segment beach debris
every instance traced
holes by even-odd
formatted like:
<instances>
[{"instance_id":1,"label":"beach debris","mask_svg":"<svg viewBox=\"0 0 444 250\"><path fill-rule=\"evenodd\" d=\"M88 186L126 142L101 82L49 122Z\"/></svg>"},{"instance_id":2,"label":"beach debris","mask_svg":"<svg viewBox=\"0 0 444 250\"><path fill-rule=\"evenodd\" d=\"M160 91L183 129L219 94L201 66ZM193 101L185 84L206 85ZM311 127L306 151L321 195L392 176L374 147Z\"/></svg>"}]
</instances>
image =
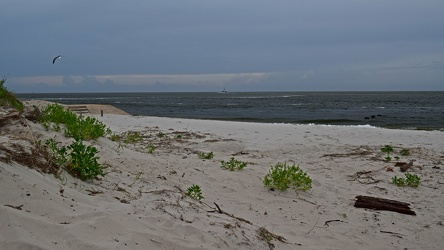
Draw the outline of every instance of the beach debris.
<instances>
[{"instance_id":1,"label":"beach debris","mask_svg":"<svg viewBox=\"0 0 444 250\"><path fill-rule=\"evenodd\" d=\"M329 223L334 222L340 222L347 223L347 222L337 219L333 219L335 220L329 220L325 221L324 225L328 227L329 225Z\"/></svg>"},{"instance_id":2,"label":"beach debris","mask_svg":"<svg viewBox=\"0 0 444 250\"><path fill-rule=\"evenodd\" d=\"M231 155L233 156L246 155L250 153L244 151L240 151Z\"/></svg>"},{"instance_id":3,"label":"beach debris","mask_svg":"<svg viewBox=\"0 0 444 250\"><path fill-rule=\"evenodd\" d=\"M264 241L268 244L269 249L274 249L275 247L275 245L270 241L274 240L277 240L283 243L285 243L287 242L285 238L281 236L274 234L270 232L264 227L261 227L257 229L258 238Z\"/></svg>"},{"instance_id":4,"label":"beach debris","mask_svg":"<svg viewBox=\"0 0 444 250\"><path fill-rule=\"evenodd\" d=\"M374 152L372 148L368 146L362 146L355 148L351 149L351 152L345 153L335 153L325 154L321 157L332 157L336 158L345 157L349 157L353 156L358 157L370 156L374 155Z\"/></svg>"},{"instance_id":5,"label":"beach debris","mask_svg":"<svg viewBox=\"0 0 444 250\"><path fill-rule=\"evenodd\" d=\"M380 232L383 233L391 234L399 238L404 238L401 236L406 236L404 235L399 233L388 231L381 230Z\"/></svg>"},{"instance_id":6,"label":"beach debris","mask_svg":"<svg viewBox=\"0 0 444 250\"><path fill-rule=\"evenodd\" d=\"M15 206L7 204L4 205L4 206L13 208L18 210L22 210L23 205Z\"/></svg>"},{"instance_id":7,"label":"beach debris","mask_svg":"<svg viewBox=\"0 0 444 250\"><path fill-rule=\"evenodd\" d=\"M222 210L219 205L215 202L213 202L215 205L217 209L216 210L208 211L206 212L210 213L214 213L215 212L226 215L230 217L238 220L248 224L253 225L251 222L245 219L235 216L232 214L230 214Z\"/></svg>"},{"instance_id":8,"label":"beach debris","mask_svg":"<svg viewBox=\"0 0 444 250\"><path fill-rule=\"evenodd\" d=\"M355 173L356 174L346 176L350 178L349 181L357 181L362 184L374 184L379 182L381 180L377 180L372 177L375 171L359 171Z\"/></svg>"},{"instance_id":9,"label":"beach debris","mask_svg":"<svg viewBox=\"0 0 444 250\"><path fill-rule=\"evenodd\" d=\"M94 196L97 194L103 194L104 192L100 190L97 190L93 188L88 189L84 190L90 193L87 195Z\"/></svg>"},{"instance_id":10,"label":"beach debris","mask_svg":"<svg viewBox=\"0 0 444 250\"><path fill-rule=\"evenodd\" d=\"M358 195L356 198L357 199L354 205L354 207L361 208L367 208L377 210L383 210L396 212L404 214L412 215L416 215L416 213L409 208L410 204L408 203L398 201L394 200L375 197Z\"/></svg>"},{"instance_id":11,"label":"beach debris","mask_svg":"<svg viewBox=\"0 0 444 250\"><path fill-rule=\"evenodd\" d=\"M394 169L391 167L385 167L387 172L394 172Z\"/></svg>"},{"instance_id":12,"label":"beach debris","mask_svg":"<svg viewBox=\"0 0 444 250\"><path fill-rule=\"evenodd\" d=\"M131 203L127 200L123 198L115 197L114 198L118 200L122 203L126 204L130 204Z\"/></svg>"},{"instance_id":13,"label":"beach debris","mask_svg":"<svg viewBox=\"0 0 444 250\"><path fill-rule=\"evenodd\" d=\"M408 162L410 163L403 162L399 162L395 163L395 167L399 167L401 171L401 172L405 172L409 169L413 167L413 161Z\"/></svg>"}]
</instances>

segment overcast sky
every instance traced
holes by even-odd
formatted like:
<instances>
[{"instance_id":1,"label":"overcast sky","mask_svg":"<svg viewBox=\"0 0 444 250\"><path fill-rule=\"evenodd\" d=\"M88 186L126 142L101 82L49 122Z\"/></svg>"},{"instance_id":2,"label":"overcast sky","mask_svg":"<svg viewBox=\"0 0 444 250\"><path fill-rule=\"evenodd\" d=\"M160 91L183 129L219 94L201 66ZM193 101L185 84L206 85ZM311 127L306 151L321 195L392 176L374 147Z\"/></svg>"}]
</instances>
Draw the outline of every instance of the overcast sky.
<instances>
[{"instance_id":1,"label":"overcast sky","mask_svg":"<svg viewBox=\"0 0 444 250\"><path fill-rule=\"evenodd\" d=\"M219 91L225 88L229 91L291 91L414 90L444 90L444 0L438 0L124 0L37 0L0 0L0 53L0 77L7 78L6 87L16 93L43 92L189 91ZM52 65L52 59L60 54L61 58Z\"/></svg>"}]
</instances>

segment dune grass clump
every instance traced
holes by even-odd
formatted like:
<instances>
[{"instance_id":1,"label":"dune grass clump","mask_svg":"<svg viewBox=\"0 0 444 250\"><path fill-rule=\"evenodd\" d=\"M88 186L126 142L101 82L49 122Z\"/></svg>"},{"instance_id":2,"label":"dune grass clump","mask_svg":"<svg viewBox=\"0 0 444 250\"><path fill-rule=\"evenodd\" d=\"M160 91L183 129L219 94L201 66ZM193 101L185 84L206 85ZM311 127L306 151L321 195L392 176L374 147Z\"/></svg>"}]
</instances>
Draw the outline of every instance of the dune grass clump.
<instances>
[{"instance_id":1,"label":"dune grass clump","mask_svg":"<svg viewBox=\"0 0 444 250\"><path fill-rule=\"evenodd\" d=\"M292 187L296 190L300 190L304 191L308 190L312 188L312 179L303 171L298 166L292 165L288 165L285 163L278 163L273 167L271 168L269 172L265 177L263 181L264 185L273 189L277 189L285 192L288 188Z\"/></svg>"},{"instance_id":2,"label":"dune grass clump","mask_svg":"<svg viewBox=\"0 0 444 250\"><path fill-rule=\"evenodd\" d=\"M6 79L0 79L0 106L10 106L14 108L19 111L21 111L24 109L24 105L21 101L16 98L14 94L5 87L4 84L6 81Z\"/></svg>"},{"instance_id":3,"label":"dune grass clump","mask_svg":"<svg viewBox=\"0 0 444 250\"><path fill-rule=\"evenodd\" d=\"M106 135L110 133L110 129L106 127L103 123L92 117L81 117L69 110L64 109L62 105L55 104L48 105L42 110L40 120L44 127L48 129L50 128L58 132L62 129L61 125L64 125L65 129L65 136L74 138L76 140L86 140L97 139Z\"/></svg>"}]
</instances>

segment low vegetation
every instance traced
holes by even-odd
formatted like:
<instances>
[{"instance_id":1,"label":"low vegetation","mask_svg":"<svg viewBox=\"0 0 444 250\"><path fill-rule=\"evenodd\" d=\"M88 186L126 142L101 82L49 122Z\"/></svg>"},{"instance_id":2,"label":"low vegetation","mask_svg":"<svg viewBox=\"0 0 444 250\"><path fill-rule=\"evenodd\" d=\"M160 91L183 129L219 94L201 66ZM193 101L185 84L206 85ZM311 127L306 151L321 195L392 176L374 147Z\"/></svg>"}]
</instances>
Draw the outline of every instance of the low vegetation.
<instances>
[{"instance_id":1,"label":"low vegetation","mask_svg":"<svg viewBox=\"0 0 444 250\"><path fill-rule=\"evenodd\" d=\"M386 153L386 158L385 156L384 161L389 162L393 159L392 158L391 153L394 153L394 151L393 147L389 145L385 145L384 147L380 148L381 151L385 153ZM406 156L410 155L410 153L409 149L404 148L400 150L399 153L402 156ZM394 156L395 159L398 160L401 158L398 156Z\"/></svg>"},{"instance_id":2,"label":"low vegetation","mask_svg":"<svg viewBox=\"0 0 444 250\"><path fill-rule=\"evenodd\" d=\"M390 153L393 152L393 148L389 145L385 145L385 146L381 148L381 151L387 154L385 158L384 158L386 162L390 162L392 158L391 159Z\"/></svg>"},{"instance_id":3,"label":"low vegetation","mask_svg":"<svg viewBox=\"0 0 444 250\"><path fill-rule=\"evenodd\" d=\"M405 173L405 177L397 178L399 177L394 176L392 179L392 183L398 186L408 186L416 188L420 185L421 181L420 177L415 174Z\"/></svg>"},{"instance_id":4,"label":"low vegetation","mask_svg":"<svg viewBox=\"0 0 444 250\"><path fill-rule=\"evenodd\" d=\"M78 140L66 147L65 146L59 147L57 142L52 139L45 140L45 144L49 149L56 164L64 168L67 172L76 177L84 181L87 180L92 179L98 176L103 176L106 174L104 170L105 168L100 164L96 161L100 158L96 156L98 152L96 148L92 146L87 146L82 143L84 142Z\"/></svg>"},{"instance_id":5,"label":"low vegetation","mask_svg":"<svg viewBox=\"0 0 444 250\"><path fill-rule=\"evenodd\" d=\"M56 104L49 104L41 112L39 120L46 129L53 129L54 131L61 132L63 128L65 136L74 138L74 142L67 146L63 146L59 147L57 142L52 139L45 141L45 145L49 148L55 163L72 175L84 181L92 179L106 174L103 166L96 161L100 158L97 156L98 150L93 146L88 146L84 144L83 140L94 140L111 133L110 129L106 127L103 123L92 117L82 117L78 116L70 110L66 110L62 105Z\"/></svg>"},{"instance_id":6,"label":"low vegetation","mask_svg":"<svg viewBox=\"0 0 444 250\"><path fill-rule=\"evenodd\" d=\"M228 170L233 171L237 170L239 171L241 170L247 166L247 162L242 162L244 161L237 160L233 157L229 160L231 161L221 161L221 167Z\"/></svg>"},{"instance_id":7,"label":"low vegetation","mask_svg":"<svg viewBox=\"0 0 444 250\"><path fill-rule=\"evenodd\" d=\"M300 190L304 191L308 190L312 188L312 179L303 171L298 166L292 165L288 165L285 163L278 163L273 167L271 168L269 172L265 177L263 181L264 185L273 189L277 189L285 192L288 188L292 187L296 190Z\"/></svg>"},{"instance_id":8,"label":"low vegetation","mask_svg":"<svg viewBox=\"0 0 444 250\"><path fill-rule=\"evenodd\" d=\"M59 133L62 129L62 125L64 126L64 130L65 136L74 138L76 140L86 140L97 139L100 137L102 137L111 132L103 123L92 117L82 117L78 116L70 110L66 110L62 105L55 104L48 105L42 110L40 120L44 127L48 129L50 128Z\"/></svg>"},{"instance_id":9,"label":"low vegetation","mask_svg":"<svg viewBox=\"0 0 444 250\"><path fill-rule=\"evenodd\" d=\"M214 157L214 153L212 152L205 153L203 152L198 152L198 157L201 159L212 159Z\"/></svg>"},{"instance_id":10,"label":"low vegetation","mask_svg":"<svg viewBox=\"0 0 444 250\"><path fill-rule=\"evenodd\" d=\"M6 81L6 79L0 79L0 106L9 106L14 108L19 111L21 111L24 109L24 105L21 101L16 98L14 94L5 87L4 84Z\"/></svg>"},{"instance_id":11,"label":"low vegetation","mask_svg":"<svg viewBox=\"0 0 444 250\"><path fill-rule=\"evenodd\" d=\"M198 185L194 184L188 188L186 194L188 196L193 199L198 200L200 200L204 198L202 194L201 187Z\"/></svg>"},{"instance_id":12,"label":"low vegetation","mask_svg":"<svg viewBox=\"0 0 444 250\"><path fill-rule=\"evenodd\" d=\"M150 143L147 145L147 149L148 153L153 154L156 149L156 146L154 144Z\"/></svg>"}]
</instances>

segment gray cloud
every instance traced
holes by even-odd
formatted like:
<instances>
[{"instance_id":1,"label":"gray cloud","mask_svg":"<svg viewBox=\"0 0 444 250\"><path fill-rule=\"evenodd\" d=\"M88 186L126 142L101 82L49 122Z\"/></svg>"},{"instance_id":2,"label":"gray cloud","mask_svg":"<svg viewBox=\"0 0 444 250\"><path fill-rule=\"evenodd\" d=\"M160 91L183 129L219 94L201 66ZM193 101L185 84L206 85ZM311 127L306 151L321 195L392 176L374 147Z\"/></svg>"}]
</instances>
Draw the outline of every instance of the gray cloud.
<instances>
[{"instance_id":1,"label":"gray cloud","mask_svg":"<svg viewBox=\"0 0 444 250\"><path fill-rule=\"evenodd\" d=\"M79 0L74 2L50 0L33 1L17 0L2 1L0 53L0 75L10 74L11 89L19 86L19 77L71 76L76 77L89 76L76 83L76 90L90 91L100 87L105 91L120 91L119 85L127 83L137 90L144 88L131 82L131 75L137 74L170 75L198 75L257 72L270 74L276 78L272 81L263 79L259 82L264 90L274 90L277 85L280 90L296 90L310 86L315 90L332 90L377 88L382 90L390 88L380 81L391 81L402 91L412 79L426 83L410 83L407 88L443 90L442 75L444 60L444 34L442 30L444 2L435 0L427 1L404 0L382 1L322 0L318 1L298 0L284 0L206 1L202 0L156 1ZM95 82L94 77L105 75L128 75L127 79L120 78L121 82ZM243 82L240 77L232 87L244 91L253 90L251 82ZM201 89L215 90L221 86L218 78L213 81L206 79L206 87L199 85ZM171 89L184 89L174 82L163 82ZM60 53L64 57L52 66L51 59ZM392 73L375 73L375 68L382 70L392 69ZM412 71L393 70L414 67ZM307 72L317 72L311 76ZM336 75L342 69L342 74Z\"/></svg>"}]
</instances>

